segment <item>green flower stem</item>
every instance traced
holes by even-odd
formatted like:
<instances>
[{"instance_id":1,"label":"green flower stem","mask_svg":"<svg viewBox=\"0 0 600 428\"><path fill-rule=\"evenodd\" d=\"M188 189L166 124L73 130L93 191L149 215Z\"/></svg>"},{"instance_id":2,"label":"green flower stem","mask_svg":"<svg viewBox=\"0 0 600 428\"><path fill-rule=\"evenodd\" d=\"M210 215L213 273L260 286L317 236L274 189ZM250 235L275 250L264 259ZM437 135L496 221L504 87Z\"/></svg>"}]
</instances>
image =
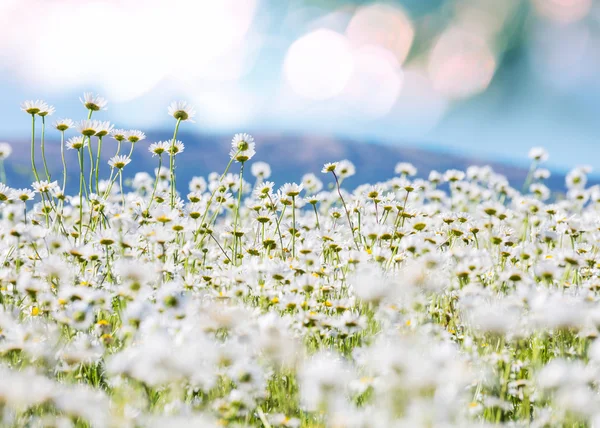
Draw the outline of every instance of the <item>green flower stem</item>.
<instances>
[{"instance_id":1,"label":"green flower stem","mask_svg":"<svg viewBox=\"0 0 600 428\"><path fill-rule=\"evenodd\" d=\"M43 163L44 168L47 179L50 183L51 179L51 176L48 169L45 154L45 114L42 118L41 142L41 151Z\"/></svg>"},{"instance_id":2,"label":"green flower stem","mask_svg":"<svg viewBox=\"0 0 600 428\"><path fill-rule=\"evenodd\" d=\"M0 182L5 183L7 183L6 173L3 159L0 159Z\"/></svg>"},{"instance_id":3,"label":"green flower stem","mask_svg":"<svg viewBox=\"0 0 600 428\"><path fill-rule=\"evenodd\" d=\"M171 148L169 152L170 158L170 182L171 180L170 187L170 205L173 209L175 205L175 193L176 189L175 178L175 170L174 172L175 164L174 160L175 158L174 148L178 131L179 126L181 122L181 117L177 121L172 139Z\"/></svg>"},{"instance_id":4,"label":"green flower stem","mask_svg":"<svg viewBox=\"0 0 600 428\"><path fill-rule=\"evenodd\" d=\"M36 181L40 181L38 173L36 168L35 161L35 114L32 114L32 126L31 147L31 156L32 170Z\"/></svg>"},{"instance_id":5,"label":"green flower stem","mask_svg":"<svg viewBox=\"0 0 600 428\"><path fill-rule=\"evenodd\" d=\"M160 172L162 165L162 154L160 154L159 157L158 170L155 179L152 192L147 209L145 210L149 212L150 209L154 198L157 187L158 182L159 180Z\"/></svg>"},{"instance_id":6,"label":"green flower stem","mask_svg":"<svg viewBox=\"0 0 600 428\"><path fill-rule=\"evenodd\" d=\"M344 199L341 193L340 183L337 176L333 170L332 173L334 176L336 182L338 194L342 202L346 215L352 234L357 250L359 250L358 244L356 241L355 233L353 225L351 220L350 215L348 210Z\"/></svg>"},{"instance_id":7,"label":"green flower stem","mask_svg":"<svg viewBox=\"0 0 600 428\"><path fill-rule=\"evenodd\" d=\"M91 194L93 191L92 183L93 175L94 164L93 155L91 144L91 136L88 136L88 150L90 162L89 183L89 193ZM88 113L88 115L87 119L90 120L92 116L93 111L90 109Z\"/></svg>"},{"instance_id":8,"label":"green flower stem","mask_svg":"<svg viewBox=\"0 0 600 428\"><path fill-rule=\"evenodd\" d=\"M83 153L83 148L78 149L78 154L80 170L80 181L79 204L79 232L80 244L83 239L82 227L83 221L83 199L84 179Z\"/></svg>"},{"instance_id":9,"label":"green flower stem","mask_svg":"<svg viewBox=\"0 0 600 428\"><path fill-rule=\"evenodd\" d=\"M295 258L295 251L296 231L296 217L295 200L295 196L292 196L292 220L293 224L292 237L292 257Z\"/></svg>"},{"instance_id":10,"label":"green flower stem","mask_svg":"<svg viewBox=\"0 0 600 428\"><path fill-rule=\"evenodd\" d=\"M61 131L61 157L63 169L63 177L62 192L64 196L66 186L67 174L67 169L64 151L64 131L65 130Z\"/></svg>"},{"instance_id":11,"label":"green flower stem","mask_svg":"<svg viewBox=\"0 0 600 428\"><path fill-rule=\"evenodd\" d=\"M237 233L237 228L239 216L240 207L241 203L241 197L243 189L243 180L244 162L241 162L240 172L240 176L237 202L236 207L234 221L234 254L233 252L234 260L234 264L237 264L237 244L238 240Z\"/></svg>"},{"instance_id":12,"label":"green flower stem","mask_svg":"<svg viewBox=\"0 0 600 428\"><path fill-rule=\"evenodd\" d=\"M98 137L98 144L96 161L95 168L95 181L96 193L99 194L99 178L100 160L102 144L102 137Z\"/></svg>"}]
</instances>

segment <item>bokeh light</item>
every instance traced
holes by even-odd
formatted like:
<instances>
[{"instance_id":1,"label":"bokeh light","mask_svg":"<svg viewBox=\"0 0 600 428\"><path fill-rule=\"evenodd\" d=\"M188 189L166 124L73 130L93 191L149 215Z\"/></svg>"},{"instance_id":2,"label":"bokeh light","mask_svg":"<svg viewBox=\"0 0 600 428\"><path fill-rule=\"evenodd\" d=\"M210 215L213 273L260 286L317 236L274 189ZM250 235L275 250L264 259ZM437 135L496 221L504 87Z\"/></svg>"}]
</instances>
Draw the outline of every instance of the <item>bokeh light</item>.
<instances>
[{"instance_id":1,"label":"bokeh light","mask_svg":"<svg viewBox=\"0 0 600 428\"><path fill-rule=\"evenodd\" d=\"M394 55L382 48L374 46L365 46L355 51L353 56L354 64L353 72L344 91L343 100L348 101L344 105L356 112L361 118L373 119L384 116L391 110L396 101L402 86L402 73L399 65Z\"/></svg>"},{"instance_id":2,"label":"bokeh light","mask_svg":"<svg viewBox=\"0 0 600 428\"><path fill-rule=\"evenodd\" d=\"M340 93L346 85L352 74L354 64L350 45L343 35L327 29L319 29L300 38L291 45L287 53L284 63L284 72L288 82L294 91L299 95L306 98L318 100L324 100L332 97Z\"/></svg>"},{"instance_id":3,"label":"bokeh light","mask_svg":"<svg viewBox=\"0 0 600 428\"><path fill-rule=\"evenodd\" d=\"M538 14L554 22L562 24L568 24L576 22L587 16L592 7L592 0L531 0Z\"/></svg>"},{"instance_id":4,"label":"bokeh light","mask_svg":"<svg viewBox=\"0 0 600 428\"><path fill-rule=\"evenodd\" d=\"M415 33L412 23L406 14L401 8L386 4L381 4L377 3L372 5L366 6L358 9L348 26L346 33L350 41L356 46L375 45L384 48L393 53L400 64L406 60L414 39Z\"/></svg>"},{"instance_id":5,"label":"bokeh light","mask_svg":"<svg viewBox=\"0 0 600 428\"><path fill-rule=\"evenodd\" d=\"M450 98L464 98L481 92L487 88L491 81L496 68L496 61L494 55L486 41L480 36L457 27L451 27L442 34L431 51L429 58L429 75L433 82L435 89Z\"/></svg>"}]
</instances>

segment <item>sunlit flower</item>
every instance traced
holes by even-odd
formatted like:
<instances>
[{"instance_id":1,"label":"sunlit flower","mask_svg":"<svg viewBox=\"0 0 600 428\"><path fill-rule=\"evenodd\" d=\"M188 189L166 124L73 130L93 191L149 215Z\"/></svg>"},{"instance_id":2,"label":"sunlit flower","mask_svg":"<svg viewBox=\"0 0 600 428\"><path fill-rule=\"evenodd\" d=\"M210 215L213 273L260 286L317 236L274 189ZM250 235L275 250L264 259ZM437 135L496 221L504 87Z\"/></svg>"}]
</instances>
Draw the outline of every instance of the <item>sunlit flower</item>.
<instances>
[{"instance_id":1,"label":"sunlit flower","mask_svg":"<svg viewBox=\"0 0 600 428\"><path fill-rule=\"evenodd\" d=\"M82 148L86 146L88 143L87 139L82 136L77 136L69 138L65 144L68 149L73 149L77 150Z\"/></svg>"},{"instance_id":2,"label":"sunlit flower","mask_svg":"<svg viewBox=\"0 0 600 428\"><path fill-rule=\"evenodd\" d=\"M0 160L3 160L9 157L12 153L12 146L8 143L4 142L0 142Z\"/></svg>"},{"instance_id":3,"label":"sunlit flower","mask_svg":"<svg viewBox=\"0 0 600 428\"><path fill-rule=\"evenodd\" d=\"M121 169L122 169L131 162L131 160L128 156L122 155L118 155L109 159L108 163L110 166L120 170Z\"/></svg>"},{"instance_id":4,"label":"sunlit flower","mask_svg":"<svg viewBox=\"0 0 600 428\"><path fill-rule=\"evenodd\" d=\"M106 110L107 108L108 101L99 95L95 95L91 92L85 92L80 100L85 107L89 110L93 111Z\"/></svg>"},{"instance_id":5,"label":"sunlit flower","mask_svg":"<svg viewBox=\"0 0 600 428\"><path fill-rule=\"evenodd\" d=\"M195 117L196 113L195 109L186 101L174 101L169 105L168 110L168 114L176 119L183 121L188 121L193 122L193 118Z\"/></svg>"},{"instance_id":6,"label":"sunlit flower","mask_svg":"<svg viewBox=\"0 0 600 428\"><path fill-rule=\"evenodd\" d=\"M50 108L47 103L41 100L37 100L33 101L31 100L29 101L24 101L21 105L21 110L29 114L37 114L41 112L46 112Z\"/></svg>"},{"instance_id":7,"label":"sunlit flower","mask_svg":"<svg viewBox=\"0 0 600 428\"><path fill-rule=\"evenodd\" d=\"M66 118L62 118L64 119L59 119L53 122L53 125L57 130L61 131L65 131L74 126L74 124L73 120Z\"/></svg>"}]
</instances>

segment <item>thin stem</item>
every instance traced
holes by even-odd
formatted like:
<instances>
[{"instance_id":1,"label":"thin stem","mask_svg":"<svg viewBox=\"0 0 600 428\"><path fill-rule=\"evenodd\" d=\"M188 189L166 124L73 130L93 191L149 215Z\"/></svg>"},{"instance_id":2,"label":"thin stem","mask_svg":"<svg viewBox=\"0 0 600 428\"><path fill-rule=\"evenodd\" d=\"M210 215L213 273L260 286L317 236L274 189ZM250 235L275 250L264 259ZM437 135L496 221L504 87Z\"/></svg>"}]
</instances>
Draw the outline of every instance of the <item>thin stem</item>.
<instances>
[{"instance_id":1,"label":"thin stem","mask_svg":"<svg viewBox=\"0 0 600 428\"><path fill-rule=\"evenodd\" d=\"M42 116L42 121L41 142L41 151L44 169L48 182L50 182L51 178L51 176L48 169L45 154L45 116L46 115Z\"/></svg>"},{"instance_id":2,"label":"thin stem","mask_svg":"<svg viewBox=\"0 0 600 428\"><path fill-rule=\"evenodd\" d=\"M35 163L35 114L32 114L32 127L31 148L31 160L33 173L36 181L40 181L39 177Z\"/></svg>"},{"instance_id":3,"label":"thin stem","mask_svg":"<svg viewBox=\"0 0 600 428\"><path fill-rule=\"evenodd\" d=\"M338 194L342 202L347 218L352 234L357 250L360 250L356 241L354 228L351 220L350 215L348 210L344 199L341 192L340 185L337 175L332 170L332 173L335 179L337 187Z\"/></svg>"},{"instance_id":4,"label":"thin stem","mask_svg":"<svg viewBox=\"0 0 600 428\"><path fill-rule=\"evenodd\" d=\"M123 210L125 210L125 197L123 189L122 170L121 168L119 171L119 181L120 189L122 200Z\"/></svg>"},{"instance_id":5,"label":"thin stem","mask_svg":"<svg viewBox=\"0 0 600 428\"><path fill-rule=\"evenodd\" d=\"M64 196L66 186L67 174L67 169L65 157L64 152L64 131L61 131L61 157L63 169L63 179L62 192Z\"/></svg>"},{"instance_id":6,"label":"thin stem","mask_svg":"<svg viewBox=\"0 0 600 428\"><path fill-rule=\"evenodd\" d=\"M319 230L320 230L320 226L318 212L316 206L316 204L311 204L313 205L313 209L315 213L316 219L316 225Z\"/></svg>"},{"instance_id":7,"label":"thin stem","mask_svg":"<svg viewBox=\"0 0 600 428\"><path fill-rule=\"evenodd\" d=\"M160 171L162 167L162 154L160 154L159 157L158 170L156 174L155 180L152 192L147 209L145 211L149 211L151 207L155 194L160 175Z\"/></svg>"},{"instance_id":8,"label":"thin stem","mask_svg":"<svg viewBox=\"0 0 600 428\"><path fill-rule=\"evenodd\" d=\"M294 259L295 255L295 250L296 230L296 218L295 213L296 215L295 204L295 196L292 196L292 219L293 223L292 238L292 256Z\"/></svg>"},{"instance_id":9,"label":"thin stem","mask_svg":"<svg viewBox=\"0 0 600 428\"><path fill-rule=\"evenodd\" d=\"M109 177L108 182L111 183L113 182L113 179L115 168L114 166L111 166L110 176ZM115 154L115 156L118 156L120 152L122 142L120 141L118 141L117 146L117 150ZM103 195L103 199L105 199L108 195L108 185L107 188L104 193ZM133 146L132 148L131 152L133 150Z\"/></svg>"},{"instance_id":10,"label":"thin stem","mask_svg":"<svg viewBox=\"0 0 600 428\"><path fill-rule=\"evenodd\" d=\"M99 194L99 177L100 159L102 144L102 137L98 137L98 145L96 161L95 168L95 181L96 181L95 185L96 189L96 193Z\"/></svg>"},{"instance_id":11,"label":"thin stem","mask_svg":"<svg viewBox=\"0 0 600 428\"><path fill-rule=\"evenodd\" d=\"M237 227L239 216L240 207L241 201L241 196L243 189L243 178L244 162L241 162L238 193L237 203L236 208L234 220L234 251L233 255L234 257L234 261L237 262Z\"/></svg>"},{"instance_id":12,"label":"thin stem","mask_svg":"<svg viewBox=\"0 0 600 428\"><path fill-rule=\"evenodd\" d=\"M78 154L80 170L80 181L79 204L79 231L80 243L83 238L82 228L83 216L83 198L84 178L83 155L83 148L78 149Z\"/></svg>"},{"instance_id":13,"label":"thin stem","mask_svg":"<svg viewBox=\"0 0 600 428\"><path fill-rule=\"evenodd\" d=\"M175 166L174 164L175 154L174 150L176 138L178 131L179 126L181 122L181 117L177 121L174 132L171 145L171 149L169 153L170 157L170 181L171 179L170 188L170 204L173 209L175 205L175 191L176 187L175 180L175 172L174 170Z\"/></svg>"},{"instance_id":14,"label":"thin stem","mask_svg":"<svg viewBox=\"0 0 600 428\"><path fill-rule=\"evenodd\" d=\"M6 170L5 172L4 160L2 159L0 159L0 181L3 183L7 183Z\"/></svg>"},{"instance_id":15,"label":"thin stem","mask_svg":"<svg viewBox=\"0 0 600 428\"><path fill-rule=\"evenodd\" d=\"M89 193L91 194L93 191L92 182L94 165L93 154L91 144L91 136L88 136L88 150L90 162L89 185ZM88 113L88 120L91 119L92 114L93 110L90 109Z\"/></svg>"},{"instance_id":16,"label":"thin stem","mask_svg":"<svg viewBox=\"0 0 600 428\"><path fill-rule=\"evenodd\" d=\"M93 193L94 185L93 187L94 169L94 162L92 148L92 142L91 137L92 136L88 137L88 148L90 164L89 180L88 184L89 188L89 194Z\"/></svg>"}]
</instances>

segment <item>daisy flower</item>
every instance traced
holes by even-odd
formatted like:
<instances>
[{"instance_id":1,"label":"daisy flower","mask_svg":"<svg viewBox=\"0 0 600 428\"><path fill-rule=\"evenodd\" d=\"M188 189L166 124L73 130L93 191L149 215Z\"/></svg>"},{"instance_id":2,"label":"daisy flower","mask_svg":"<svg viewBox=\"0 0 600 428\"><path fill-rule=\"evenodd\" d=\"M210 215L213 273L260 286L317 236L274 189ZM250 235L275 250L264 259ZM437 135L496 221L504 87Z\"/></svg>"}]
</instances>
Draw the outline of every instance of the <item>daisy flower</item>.
<instances>
[{"instance_id":1,"label":"daisy flower","mask_svg":"<svg viewBox=\"0 0 600 428\"><path fill-rule=\"evenodd\" d=\"M107 121L97 121L96 124L96 129L97 131L95 135L98 137L103 137L109 134L112 130L114 126L109 123L111 122Z\"/></svg>"},{"instance_id":2,"label":"daisy flower","mask_svg":"<svg viewBox=\"0 0 600 428\"><path fill-rule=\"evenodd\" d=\"M55 108L52 106L46 104L45 106L46 107L39 110L38 115L43 117L52 115L55 111Z\"/></svg>"},{"instance_id":3,"label":"daisy flower","mask_svg":"<svg viewBox=\"0 0 600 428\"><path fill-rule=\"evenodd\" d=\"M112 138L120 142L126 140L128 131L123 129L113 129L110 134Z\"/></svg>"},{"instance_id":4,"label":"daisy flower","mask_svg":"<svg viewBox=\"0 0 600 428\"><path fill-rule=\"evenodd\" d=\"M137 142L145 139L146 137L145 133L141 131L137 130L130 130L125 133L125 136L128 141L132 143L136 143Z\"/></svg>"},{"instance_id":5,"label":"daisy flower","mask_svg":"<svg viewBox=\"0 0 600 428\"><path fill-rule=\"evenodd\" d=\"M169 105L168 110L168 114L176 119L183 121L187 121L194 122L192 120L195 116L196 112L194 108L190 104L185 101L174 101Z\"/></svg>"},{"instance_id":6,"label":"daisy flower","mask_svg":"<svg viewBox=\"0 0 600 428\"><path fill-rule=\"evenodd\" d=\"M281 187L280 191L287 196L293 197L298 196L303 189L303 185L302 184L290 183L286 183Z\"/></svg>"},{"instance_id":7,"label":"daisy flower","mask_svg":"<svg viewBox=\"0 0 600 428\"><path fill-rule=\"evenodd\" d=\"M255 145L254 140L252 136L246 133L239 133L234 135L231 144L232 148L230 152L230 156L236 160L236 162L243 162L247 161L253 157L255 153Z\"/></svg>"},{"instance_id":8,"label":"daisy flower","mask_svg":"<svg viewBox=\"0 0 600 428\"><path fill-rule=\"evenodd\" d=\"M74 136L76 137L71 137L65 144L65 146L69 149L73 149L77 150L82 148L86 146L87 144L87 140L82 136Z\"/></svg>"},{"instance_id":9,"label":"daisy flower","mask_svg":"<svg viewBox=\"0 0 600 428\"><path fill-rule=\"evenodd\" d=\"M117 169L121 169L123 168L131 162L131 159L127 156L123 155L119 155L113 157L109 159L108 164L112 167L116 168Z\"/></svg>"},{"instance_id":10,"label":"daisy flower","mask_svg":"<svg viewBox=\"0 0 600 428\"><path fill-rule=\"evenodd\" d=\"M168 151L171 143L168 141L163 141L159 142L153 143L148 147L148 150L154 155L152 156L161 155Z\"/></svg>"},{"instance_id":11,"label":"daisy flower","mask_svg":"<svg viewBox=\"0 0 600 428\"><path fill-rule=\"evenodd\" d=\"M91 92L86 92L80 100L84 106L88 109L93 111L106 110L106 106L108 101L99 95L95 95Z\"/></svg>"},{"instance_id":12,"label":"daisy flower","mask_svg":"<svg viewBox=\"0 0 600 428\"><path fill-rule=\"evenodd\" d=\"M12 148L10 144L5 142L0 142L0 160L3 160L9 157L12 153Z\"/></svg>"},{"instance_id":13,"label":"daisy flower","mask_svg":"<svg viewBox=\"0 0 600 428\"><path fill-rule=\"evenodd\" d=\"M79 122L76 126L77 131L81 133L81 134L89 137L94 135L100 130L98 121L86 119Z\"/></svg>"},{"instance_id":14,"label":"daisy flower","mask_svg":"<svg viewBox=\"0 0 600 428\"><path fill-rule=\"evenodd\" d=\"M168 142L168 152L174 154L172 155L176 155L184 151L185 147L183 143L181 141L177 140L176 140L174 144L172 146L170 142Z\"/></svg>"},{"instance_id":15,"label":"daisy flower","mask_svg":"<svg viewBox=\"0 0 600 428\"><path fill-rule=\"evenodd\" d=\"M542 147L534 147L529 150L528 157L534 161L543 162L547 160L549 156L547 151Z\"/></svg>"},{"instance_id":16,"label":"daisy flower","mask_svg":"<svg viewBox=\"0 0 600 428\"><path fill-rule=\"evenodd\" d=\"M338 165L338 162L335 162L331 163L325 163L321 171L323 173L335 172Z\"/></svg>"},{"instance_id":17,"label":"daisy flower","mask_svg":"<svg viewBox=\"0 0 600 428\"><path fill-rule=\"evenodd\" d=\"M21 105L21 110L29 114L37 114L40 112L48 111L49 107L47 103L41 100L30 100L24 101Z\"/></svg>"},{"instance_id":18,"label":"daisy flower","mask_svg":"<svg viewBox=\"0 0 600 428\"><path fill-rule=\"evenodd\" d=\"M3 183L0 183L0 202L3 202L8 200L11 199L14 192L15 191Z\"/></svg>"},{"instance_id":19,"label":"daisy flower","mask_svg":"<svg viewBox=\"0 0 600 428\"><path fill-rule=\"evenodd\" d=\"M51 182L44 180L40 181L37 181L32 183L32 185L31 185L35 192L42 193L43 193L52 191L59 188L57 181Z\"/></svg>"},{"instance_id":20,"label":"daisy flower","mask_svg":"<svg viewBox=\"0 0 600 428\"><path fill-rule=\"evenodd\" d=\"M14 189L11 193L10 199L19 200L23 202L25 202L29 200L31 200L35 197L35 193L32 190L24 188L25 189Z\"/></svg>"},{"instance_id":21,"label":"daisy flower","mask_svg":"<svg viewBox=\"0 0 600 428\"><path fill-rule=\"evenodd\" d=\"M60 131L65 131L70 128L74 126L74 124L73 120L66 118L62 118L64 119L59 119L55 121L54 120L53 127Z\"/></svg>"}]
</instances>

